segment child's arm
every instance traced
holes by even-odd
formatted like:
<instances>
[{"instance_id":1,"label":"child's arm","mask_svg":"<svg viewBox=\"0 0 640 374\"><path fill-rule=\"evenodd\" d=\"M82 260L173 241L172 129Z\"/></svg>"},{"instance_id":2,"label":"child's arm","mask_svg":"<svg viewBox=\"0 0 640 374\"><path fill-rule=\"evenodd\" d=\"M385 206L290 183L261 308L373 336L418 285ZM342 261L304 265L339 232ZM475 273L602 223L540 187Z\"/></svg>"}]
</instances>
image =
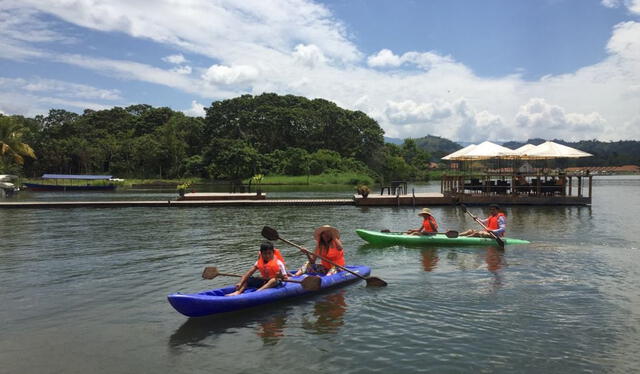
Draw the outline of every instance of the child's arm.
<instances>
[{"instance_id":1,"label":"child's arm","mask_svg":"<svg viewBox=\"0 0 640 374\"><path fill-rule=\"evenodd\" d=\"M236 289L240 289L247 281L249 277L251 277L258 268L255 264L251 269L244 274L240 280L236 285Z\"/></svg>"}]
</instances>

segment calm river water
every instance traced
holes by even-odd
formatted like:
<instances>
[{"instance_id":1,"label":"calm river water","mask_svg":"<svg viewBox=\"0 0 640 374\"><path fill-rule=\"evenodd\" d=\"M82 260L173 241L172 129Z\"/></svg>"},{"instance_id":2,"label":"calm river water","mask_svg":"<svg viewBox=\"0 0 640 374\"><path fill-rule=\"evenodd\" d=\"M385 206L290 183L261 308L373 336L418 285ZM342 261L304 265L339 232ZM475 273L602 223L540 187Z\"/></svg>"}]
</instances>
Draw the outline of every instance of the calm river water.
<instances>
[{"instance_id":1,"label":"calm river water","mask_svg":"<svg viewBox=\"0 0 640 374\"><path fill-rule=\"evenodd\" d=\"M419 226L419 208L294 207L144 208L100 209L0 210L0 373L210 373L277 372L370 373L457 372L548 373L627 373L640 371L640 177L595 177L593 207L508 207L508 236L530 240L533 244L508 247L503 254L494 247L407 248L400 246L369 248L355 233L356 228L399 230ZM386 288L368 289L362 282L321 294L232 315L189 319L174 311L165 298L170 292L193 292L233 283L237 279L220 277L208 282L200 278L202 268L211 264L226 272L243 273L255 259L264 224L277 228L283 238L312 247L312 230L320 224L331 224L341 229L348 263L369 265L373 274L389 282ZM475 228L476 223L455 207L432 207L442 229ZM349 197L353 190L314 192L274 192L269 196ZM298 266L304 260L296 249L278 242L290 266ZM125 192L107 198L165 199L174 195ZM19 199L76 199L77 195L31 195L21 192ZM438 183L415 188L438 191ZM470 208L477 214L483 213L481 208Z\"/></svg>"}]
</instances>

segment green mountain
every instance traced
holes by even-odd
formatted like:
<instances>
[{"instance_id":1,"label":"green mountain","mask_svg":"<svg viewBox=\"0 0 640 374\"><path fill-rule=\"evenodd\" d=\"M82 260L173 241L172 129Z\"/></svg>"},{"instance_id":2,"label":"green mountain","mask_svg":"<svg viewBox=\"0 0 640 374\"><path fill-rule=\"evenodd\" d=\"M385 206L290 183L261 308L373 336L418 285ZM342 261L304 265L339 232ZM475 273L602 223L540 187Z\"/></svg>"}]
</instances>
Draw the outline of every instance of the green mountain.
<instances>
[{"instance_id":1,"label":"green mountain","mask_svg":"<svg viewBox=\"0 0 640 374\"><path fill-rule=\"evenodd\" d=\"M432 155L432 159L439 161L440 158L458 150L463 147L457 143L447 139L436 136L428 135L421 138L414 139L418 147L428 152Z\"/></svg>"}]
</instances>

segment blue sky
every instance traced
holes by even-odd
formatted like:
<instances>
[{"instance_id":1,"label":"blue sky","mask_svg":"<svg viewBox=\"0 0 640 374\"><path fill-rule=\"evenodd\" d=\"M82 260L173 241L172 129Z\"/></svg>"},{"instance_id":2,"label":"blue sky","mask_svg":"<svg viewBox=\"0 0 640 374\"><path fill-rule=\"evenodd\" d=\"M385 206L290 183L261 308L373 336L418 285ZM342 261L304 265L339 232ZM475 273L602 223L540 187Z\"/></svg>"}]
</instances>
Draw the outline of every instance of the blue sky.
<instances>
[{"instance_id":1,"label":"blue sky","mask_svg":"<svg viewBox=\"0 0 640 374\"><path fill-rule=\"evenodd\" d=\"M142 103L168 107L198 116L211 102L245 94L276 93L328 99L347 109L361 110L378 121L389 137L420 137L429 134L462 141L548 139L640 139L640 0L432 0L428 1L332 0L317 2L307 0L183 1L178 8L175 1L91 0L0 0L0 109L0 113L33 116L57 107L81 113L85 108L98 109Z\"/></svg>"}]
</instances>

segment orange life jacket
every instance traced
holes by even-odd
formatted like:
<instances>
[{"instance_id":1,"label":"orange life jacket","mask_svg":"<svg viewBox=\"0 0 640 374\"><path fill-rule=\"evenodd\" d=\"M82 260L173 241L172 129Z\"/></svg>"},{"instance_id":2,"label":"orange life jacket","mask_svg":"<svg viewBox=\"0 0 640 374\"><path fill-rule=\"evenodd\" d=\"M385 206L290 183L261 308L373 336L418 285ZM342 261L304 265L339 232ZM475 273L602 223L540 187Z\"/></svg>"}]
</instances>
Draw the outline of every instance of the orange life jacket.
<instances>
[{"instance_id":1,"label":"orange life jacket","mask_svg":"<svg viewBox=\"0 0 640 374\"><path fill-rule=\"evenodd\" d=\"M438 228L435 218L429 215L430 216L424 217L422 225L422 231L430 233L437 232Z\"/></svg>"},{"instance_id":2,"label":"orange life jacket","mask_svg":"<svg viewBox=\"0 0 640 374\"><path fill-rule=\"evenodd\" d=\"M332 240L327 251L325 252L319 252L322 256L341 266L345 266L344 252L343 250L339 250L334 240ZM326 269L330 269L334 265L322 259L322 264Z\"/></svg>"},{"instance_id":3,"label":"orange life jacket","mask_svg":"<svg viewBox=\"0 0 640 374\"><path fill-rule=\"evenodd\" d=\"M259 255L256 265L261 274L262 278L268 279L276 277L281 270L278 264L278 259L284 264L284 260L279 250L274 249L274 254L273 258L269 261L265 262L261 255Z\"/></svg>"},{"instance_id":4,"label":"orange life jacket","mask_svg":"<svg viewBox=\"0 0 640 374\"><path fill-rule=\"evenodd\" d=\"M490 230L496 230L500 228L499 226L499 222L498 221L501 216L506 218L506 216L502 213L500 212L495 215L489 216L487 219L487 228ZM500 236L504 236L504 232L500 234Z\"/></svg>"},{"instance_id":5,"label":"orange life jacket","mask_svg":"<svg viewBox=\"0 0 640 374\"><path fill-rule=\"evenodd\" d=\"M287 264L286 263L280 251L276 248L274 248L274 257L278 258L283 264Z\"/></svg>"}]
</instances>

